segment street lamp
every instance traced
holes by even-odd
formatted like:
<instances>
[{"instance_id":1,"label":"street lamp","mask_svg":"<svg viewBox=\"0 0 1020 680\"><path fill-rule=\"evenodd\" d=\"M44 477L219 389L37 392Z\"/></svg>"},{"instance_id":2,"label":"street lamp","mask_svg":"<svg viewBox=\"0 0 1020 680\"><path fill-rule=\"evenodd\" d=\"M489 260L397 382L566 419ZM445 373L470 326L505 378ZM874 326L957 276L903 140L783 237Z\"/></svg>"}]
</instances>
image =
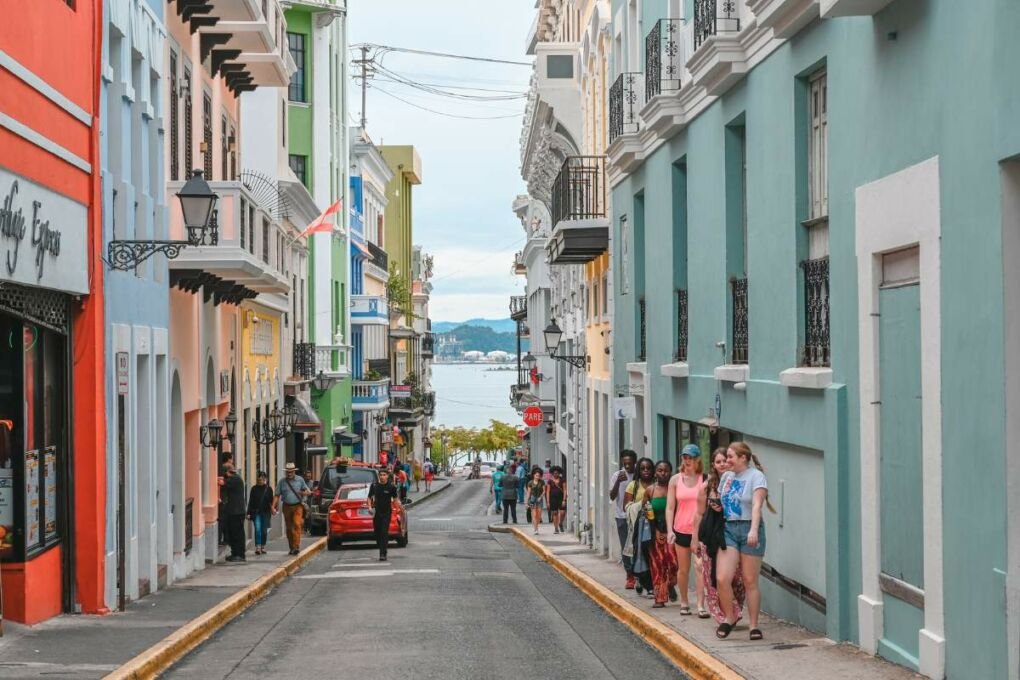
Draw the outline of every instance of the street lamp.
<instances>
[{"instance_id":1,"label":"street lamp","mask_svg":"<svg viewBox=\"0 0 1020 680\"><path fill-rule=\"evenodd\" d=\"M200 442L203 447L210 448L219 448L222 444L222 431L224 426L223 422L217 419L213 419L206 424L200 427Z\"/></svg>"},{"instance_id":2,"label":"street lamp","mask_svg":"<svg viewBox=\"0 0 1020 680\"><path fill-rule=\"evenodd\" d=\"M234 409L232 408L224 420L226 430L225 437L233 444L235 440L237 419Z\"/></svg>"},{"instance_id":3,"label":"street lamp","mask_svg":"<svg viewBox=\"0 0 1020 680\"><path fill-rule=\"evenodd\" d=\"M319 392L324 392L330 389L333 385L335 381L333 378L327 376L323 370L320 370L317 375L313 380L313 385Z\"/></svg>"},{"instance_id":4,"label":"street lamp","mask_svg":"<svg viewBox=\"0 0 1020 680\"><path fill-rule=\"evenodd\" d=\"M536 357L529 352L523 357L522 362L527 370L529 371L536 366L537 361Z\"/></svg>"},{"instance_id":5,"label":"street lamp","mask_svg":"<svg viewBox=\"0 0 1020 680\"><path fill-rule=\"evenodd\" d=\"M265 460L260 455L260 463L263 470L267 470L268 446L282 439L292 432L297 419L297 410L292 404L281 409L278 408L269 413L260 421L253 422L251 433L255 443L265 446L266 456Z\"/></svg>"},{"instance_id":6,"label":"street lamp","mask_svg":"<svg viewBox=\"0 0 1020 680\"><path fill-rule=\"evenodd\" d=\"M554 318L543 332L546 348L549 356L553 358L567 363L579 369L585 369L591 361L589 355L557 355L556 351L560 343L563 333L556 323Z\"/></svg>"},{"instance_id":7,"label":"street lamp","mask_svg":"<svg viewBox=\"0 0 1020 680\"><path fill-rule=\"evenodd\" d=\"M219 197L212 191L201 170L196 169L177 195L181 205L183 219L188 236L187 240L111 240L108 245L107 256L104 261L111 269L125 271L133 269L143 262L157 253L164 253L168 259L175 259L185 246L216 245L218 238L218 231L213 219L215 205Z\"/></svg>"}]
</instances>

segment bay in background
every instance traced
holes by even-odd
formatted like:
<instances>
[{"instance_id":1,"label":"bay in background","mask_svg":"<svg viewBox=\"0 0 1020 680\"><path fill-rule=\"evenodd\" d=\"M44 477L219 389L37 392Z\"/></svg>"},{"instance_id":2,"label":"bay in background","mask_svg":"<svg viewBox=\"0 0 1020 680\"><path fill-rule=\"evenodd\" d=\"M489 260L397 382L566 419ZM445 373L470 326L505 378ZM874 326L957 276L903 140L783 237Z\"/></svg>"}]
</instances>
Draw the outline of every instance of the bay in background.
<instances>
[{"instance_id":1,"label":"bay in background","mask_svg":"<svg viewBox=\"0 0 1020 680\"><path fill-rule=\"evenodd\" d=\"M436 393L436 413L432 421L435 427L452 427L483 428L488 426L492 418L514 426L521 425L521 418L509 404L510 386L517 381L516 365L510 370L493 370L493 364L434 364L432 366L432 387Z\"/></svg>"}]
</instances>

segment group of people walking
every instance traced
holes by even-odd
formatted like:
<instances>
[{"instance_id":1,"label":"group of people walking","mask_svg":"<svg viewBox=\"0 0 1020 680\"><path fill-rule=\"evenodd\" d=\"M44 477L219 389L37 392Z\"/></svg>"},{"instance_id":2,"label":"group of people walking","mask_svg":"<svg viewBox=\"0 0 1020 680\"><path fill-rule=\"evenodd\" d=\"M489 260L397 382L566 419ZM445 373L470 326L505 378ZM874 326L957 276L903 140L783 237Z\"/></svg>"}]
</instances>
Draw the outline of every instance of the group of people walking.
<instances>
[{"instance_id":1,"label":"group of people walking","mask_svg":"<svg viewBox=\"0 0 1020 680\"><path fill-rule=\"evenodd\" d=\"M517 511L517 503L526 503L527 520L533 525L535 533L539 533L543 510L547 513L548 522L553 526L554 533L562 533L566 511L567 487L563 469L546 461L545 468L535 465L529 472L526 458L521 458L516 461L510 461L498 467L493 474L491 488L495 496L495 508L497 513L502 512L504 525L511 517L514 524L518 524Z\"/></svg>"},{"instance_id":2,"label":"group of people walking","mask_svg":"<svg viewBox=\"0 0 1020 680\"><path fill-rule=\"evenodd\" d=\"M610 478L609 495L615 505L616 521L626 574L625 588L653 598L653 609L678 602L682 616L694 614L689 601L689 582L693 565L697 616L703 619L714 618L717 623L716 636L721 639L727 638L747 607L751 641L764 638L758 624L761 598L758 583L766 542L763 507L775 512L768 499L767 479L761 463L746 443L736 442L712 452L709 472L704 472L699 446L690 443L681 450L680 468L675 474L670 461L639 458L634 451L624 450L621 456L622 467Z\"/></svg>"}]
</instances>

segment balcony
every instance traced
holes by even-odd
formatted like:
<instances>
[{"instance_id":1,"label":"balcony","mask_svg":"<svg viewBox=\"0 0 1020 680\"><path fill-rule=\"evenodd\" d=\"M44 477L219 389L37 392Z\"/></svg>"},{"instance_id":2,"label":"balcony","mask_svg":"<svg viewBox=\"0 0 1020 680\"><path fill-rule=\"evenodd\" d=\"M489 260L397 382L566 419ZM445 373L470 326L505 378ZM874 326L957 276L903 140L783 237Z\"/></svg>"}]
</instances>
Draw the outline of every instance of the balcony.
<instances>
[{"instance_id":1,"label":"balcony","mask_svg":"<svg viewBox=\"0 0 1020 680\"><path fill-rule=\"evenodd\" d=\"M530 328L527 323L521 321L518 322L517 333L518 337L522 339L530 338Z\"/></svg>"},{"instance_id":2,"label":"balcony","mask_svg":"<svg viewBox=\"0 0 1020 680\"><path fill-rule=\"evenodd\" d=\"M390 321L388 304L385 296L363 295L351 295L351 325L377 325L388 326Z\"/></svg>"},{"instance_id":3,"label":"balcony","mask_svg":"<svg viewBox=\"0 0 1020 680\"><path fill-rule=\"evenodd\" d=\"M612 144L620 135L635 133L640 130L640 120L638 113L644 101L640 93L643 83L641 73L621 73L610 89L609 98L609 140Z\"/></svg>"},{"instance_id":4,"label":"balcony","mask_svg":"<svg viewBox=\"0 0 1020 680\"><path fill-rule=\"evenodd\" d=\"M306 380L312 380L315 376L315 347L314 343L295 343L293 353L293 370L294 376Z\"/></svg>"},{"instance_id":5,"label":"balcony","mask_svg":"<svg viewBox=\"0 0 1020 680\"><path fill-rule=\"evenodd\" d=\"M434 355L435 339L434 335L430 332L426 332L422 337L420 343L420 350L422 358L430 358Z\"/></svg>"},{"instance_id":6,"label":"balcony","mask_svg":"<svg viewBox=\"0 0 1020 680\"><path fill-rule=\"evenodd\" d=\"M553 183L551 213L554 226L548 247L551 265L582 264L591 261L606 251L608 247L609 221L607 210L608 206L604 156L572 156L564 161Z\"/></svg>"},{"instance_id":7,"label":"balcony","mask_svg":"<svg viewBox=\"0 0 1020 680\"><path fill-rule=\"evenodd\" d=\"M388 274L388 255L385 250L370 241L369 240L366 244L371 255L370 263Z\"/></svg>"},{"instance_id":8,"label":"balcony","mask_svg":"<svg viewBox=\"0 0 1020 680\"><path fill-rule=\"evenodd\" d=\"M819 0L747 0L748 9L754 14L756 22L759 27L772 29L774 37L784 39L789 38L820 15Z\"/></svg>"},{"instance_id":9,"label":"balcony","mask_svg":"<svg viewBox=\"0 0 1020 680\"><path fill-rule=\"evenodd\" d=\"M322 372L327 377L341 379L351 376L350 361L350 345L315 345L315 376Z\"/></svg>"},{"instance_id":10,"label":"balcony","mask_svg":"<svg viewBox=\"0 0 1020 680\"><path fill-rule=\"evenodd\" d=\"M368 411L388 408L390 396L389 392L390 382L387 378L373 381L365 380L354 380L352 387L352 405L354 411Z\"/></svg>"},{"instance_id":11,"label":"balcony","mask_svg":"<svg viewBox=\"0 0 1020 680\"><path fill-rule=\"evenodd\" d=\"M654 97L664 92L680 91L686 62L690 56L690 42L686 30L687 22L682 19L660 19L646 37L645 102L649 101Z\"/></svg>"},{"instance_id":12,"label":"balcony","mask_svg":"<svg viewBox=\"0 0 1020 680\"><path fill-rule=\"evenodd\" d=\"M413 424L421 420L424 414L423 407L423 395L409 385L390 385L390 405L389 409L391 416L394 420Z\"/></svg>"},{"instance_id":13,"label":"balcony","mask_svg":"<svg viewBox=\"0 0 1020 680\"><path fill-rule=\"evenodd\" d=\"M176 259L170 260L169 265L174 285L193 292L204 285L206 294L217 292L229 297L245 290L251 292L246 297L254 297L260 293L288 294L291 283L278 266L283 261L278 249L279 215L274 210L262 204L241 181L210 182L210 187L220 197L213 215L217 225L216 237L207 240L206 245L184 248ZM171 238L184 239L179 201L174 201L170 204L172 232ZM182 181L167 183L169 194L175 194L183 185Z\"/></svg>"},{"instance_id":14,"label":"balcony","mask_svg":"<svg viewBox=\"0 0 1020 680\"><path fill-rule=\"evenodd\" d=\"M515 321L519 321L527 318L527 314L528 310L527 305L527 297L522 295L511 296L510 301L510 317Z\"/></svg>"},{"instance_id":15,"label":"balcony","mask_svg":"<svg viewBox=\"0 0 1020 680\"><path fill-rule=\"evenodd\" d=\"M757 31L741 32L751 19L745 0L696 0L694 8L693 39L694 52L687 65L695 85L703 86L710 96L721 96L749 71L749 50L752 42L771 30L761 28Z\"/></svg>"},{"instance_id":16,"label":"balcony","mask_svg":"<svg viewBox=\"0 0 1020 680\"><path fill-rule=\"evenodd\" d=\"M527 275L527 267L523 257L523 251L519 251L514 255L513 273L516 275Z\"/></svg>"},{"instance_id":17,"label":"balcony","mask_svg":"<svg viewBox=\"0 0 1020 680\"><path fill-rule=\"evenodd\" d=\"M256 0L177 0L176 13L192 34L198 33L201 60L208 63L211 76L222 75L229 89L236 95L253 90L260 86L287 87L291 74L297 69L285 45L285 20L280 3L273 0L260 3Z\"/></svg>"},{"instance_id":18,"label":"balcony","mask_svg":"<svg viewBox=\"0 0 1020 680\"><path fill-rule=\"evenodd\" d=\"M422 394L422 408L424 416L430 417L435 414L436 396L435 391L430 391Z\"/></svg>"}]
</instances>

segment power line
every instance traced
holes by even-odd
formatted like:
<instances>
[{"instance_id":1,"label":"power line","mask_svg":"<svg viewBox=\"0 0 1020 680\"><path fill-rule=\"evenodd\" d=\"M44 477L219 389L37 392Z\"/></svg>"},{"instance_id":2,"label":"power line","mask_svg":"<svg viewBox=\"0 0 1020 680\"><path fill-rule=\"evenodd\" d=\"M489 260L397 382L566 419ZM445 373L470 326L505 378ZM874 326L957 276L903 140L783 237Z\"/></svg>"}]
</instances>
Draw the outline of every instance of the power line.
<instances>
[{"instance_id":1,"label":"power line","mask_svg":"<svg viewBox=\"0 0 1020 680\"><path fill-rule=\"evenodd\" d=\"M468 271L477 270L477 266L494 258L503 255L525 241L526 237L522 237L499 248L490 255L479 260L473 261L471 267L444 274L444 275L431 279L432 284Z\"/></svg>"},{"instance_id":2,"label":"power line","mask_svg":"<svg viewBox=\"0 0 1020 680\"><path fill-rule=\"evenodd\" d=\"M502 94L472 94L452 91L442 86L431 85L412 79L390 70L380 65L375 66L379 72L389 77L390 80L435 95L470 101L503 101L522 100L527 98L527 93L522 92Z\"/></svg>"},{"instance_id":3,"label":"power line","mask_svg":"<svg viewBox=\"0 0 1020 680\"><path fill-rule=\"evenodd\" d=\"M470 116L453 114L428 108L402 98L384 89L373 85L373 89L415 108L434 114L456 119L479 120L492 120L514 118L522 116L524 112L507 115L489 116Z\"/></svg>"},{"instance_id":4,"label":"power line","mask_svg":"<svg viewBox=\"0 0 1020 680\"><path fill-rule=\"evenodd\" d=\"M533 67L533 62L523 62L484 57L473 56L406 48L369 43L365 43L352 46L351 49L356 49L360 50L364 47L374 48L382 54L389 52L395 52L464 60L471 61Z\"/></svg>"}]
</instances>

